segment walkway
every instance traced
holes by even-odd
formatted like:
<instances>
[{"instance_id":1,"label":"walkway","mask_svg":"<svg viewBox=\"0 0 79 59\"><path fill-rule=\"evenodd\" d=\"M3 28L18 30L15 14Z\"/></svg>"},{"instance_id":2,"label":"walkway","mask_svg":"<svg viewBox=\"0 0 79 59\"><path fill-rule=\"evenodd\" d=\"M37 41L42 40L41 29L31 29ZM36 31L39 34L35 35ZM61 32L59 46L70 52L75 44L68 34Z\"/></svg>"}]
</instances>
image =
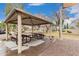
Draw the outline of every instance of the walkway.
<instances>
[{"instance_id":1,"label":"walkway","mask_svg":"<svg viewBox=\"0 0 79 59\"><path fill-rule=\"evenodd\" d=\"M71 56L76 55L74 56L79 55L79 40L69 40L63 39L65 40L57 40L57 41L53 43L53 42L49 40L45 41L47 42L39 46L35 47L31 47L30 49L23 52L22 53L21 55L26 56ZM10 50L7 55L17 55L17 52L15 51L11 52Z\"/></svg>"}]
</instances>

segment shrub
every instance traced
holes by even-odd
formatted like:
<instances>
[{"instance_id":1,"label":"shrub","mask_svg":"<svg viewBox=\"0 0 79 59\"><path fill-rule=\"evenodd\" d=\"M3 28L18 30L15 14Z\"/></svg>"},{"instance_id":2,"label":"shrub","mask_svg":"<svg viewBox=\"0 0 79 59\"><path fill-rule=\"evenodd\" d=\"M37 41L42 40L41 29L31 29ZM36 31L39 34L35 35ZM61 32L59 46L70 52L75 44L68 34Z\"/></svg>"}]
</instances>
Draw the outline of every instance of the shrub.
<instances>
[{"instance_id":1,"label":"shrub","mask_svg":"<svg viewBox=\"0 0 79 59\"><path fill-rule=\"evenodd\" d=\"M73 33L71 31L67 31L69 33Z\"/></svg>"},{"instance_id":2,"label":"shrub","mask_svg":"<svg viewBox=\"0 0 79 59\"><path fill-rule=\"evenodd\" d=\"M65 30L61 31L64 32L65 32Z\"/></svg>"}]
</instances>

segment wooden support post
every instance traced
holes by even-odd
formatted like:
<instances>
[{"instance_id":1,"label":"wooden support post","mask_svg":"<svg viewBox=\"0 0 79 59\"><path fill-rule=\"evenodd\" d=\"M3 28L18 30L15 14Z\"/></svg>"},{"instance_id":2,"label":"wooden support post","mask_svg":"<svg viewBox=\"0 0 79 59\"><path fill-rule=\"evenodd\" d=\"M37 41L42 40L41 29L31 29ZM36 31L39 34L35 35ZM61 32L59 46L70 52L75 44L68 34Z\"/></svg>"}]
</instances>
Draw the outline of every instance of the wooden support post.
<instances>
[{"instance_id":1,"label":"wooden support post","mask_svg":"<svg viewBox=\"0 0 79 59\"><path fill-rule=\"evenodd\" d=\"M52 24L50 24L50 32L52 32Z\"/></svg>"},{"instance_id":2,"label":"wooden support post","mask_svg":"<svg viewBox=\"0 0 79 59\"><path fill-rule=\"evenodd\" d=\"M21 19L22 21L21 16L22 15L18 14L18 54L21 54L22 50L21 47L22 49L22 32L21 34L22 30L21 32L22 25L22 23Z\"/></svg>"},{"instance_id":3,"label":"wooden support post","mask_svg":"<svg viewBox=\"0 0 79 59\"><path fill-rule=\"evenodd\" d=\"M32 21L30 21L32 25L32 37L33 35L33 23L32 18L29 19Z\"/></svg>"},{"instance_id":4,"label":"wooden support post","mask_svg":"<svg viewBox=\"0 0 79 59\"><path fill-rule=\"evenodd\" d=\"M61 8L60 11L60 20L59 31L59 39L62 40L63 39L62 36L62 22L63 18L62 13L63 8Z\"/></svg>"},{"instance_id":5,"label":"wooden support post","mask_svg":"<svg viewBox=\"0 0 79 59\"><path fill-rule=\"evenodd\" d=\"M32 26L32 36L33 34L33 24Z\"/></svg>"},{"instance_id":6,"label":"wooden support post","mask_svg":"<svg viewBox=\"0 0 79 59\"><path fill-rule=\"evenodd\" d=\"M6 40L8 40L8 24L6 22Z\"/></svg>"},{"instance_id":7,"label":"wooden support post","mask_svg":"<svg viewBox=\"0 0 79 59\"><path fill-rule=\"evenodd\" d=\"M52 24L50 24L49 28L50 26L49 31L50 36L49 37L51 41L52 39Z\"/></svg>"}]
</instances>

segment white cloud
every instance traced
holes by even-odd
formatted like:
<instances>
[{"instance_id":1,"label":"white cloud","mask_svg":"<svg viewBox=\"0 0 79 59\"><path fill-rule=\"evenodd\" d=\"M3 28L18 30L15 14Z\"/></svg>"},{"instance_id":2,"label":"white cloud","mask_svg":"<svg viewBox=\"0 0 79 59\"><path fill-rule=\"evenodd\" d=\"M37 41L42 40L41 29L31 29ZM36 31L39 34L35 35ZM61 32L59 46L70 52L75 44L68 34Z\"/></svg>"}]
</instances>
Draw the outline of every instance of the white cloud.
<instances>
[{"instance_id":1,"label":"white cloud","mask_svg":"<svg viewBox=\"0 0 79 59\"><path fill-rule=\"evenodd\" d=\"M79 13L79 4L77 6L76 4L73 8L72 6L70 12L71 14L75 13Z\"/></svg>"},{"instance_id":2,"label":"white cloud","mask_svg":"<svg viewBox=\"0 0 79 59\"><path fill-rule=\"evenodd\" d=\"M67 9L67 12L68 10L70 14L75 14L74 18L75 20L79 19L79 4L76 5Z\"/></svg>"},{"instance_id":3,"label":"white cloud","mask_svg":"<svg viewBox=\"0 0 79 59\"><path fill-rule=\"evenodd\" d=\"M69 10L70 14L74 14L79 13L79 4L75 5L67 9L68 12Z\"/></svg>"},{"instance_id":4,"label":"white cloud","mask_svg":"<svg viewBox=\"0 0 79 59\"><path fill-rule=\"evenodd\" d=\"M39 6L45 4L43 3L31 3L27 5L34 6Z\"/></svg>"}]
</instances>

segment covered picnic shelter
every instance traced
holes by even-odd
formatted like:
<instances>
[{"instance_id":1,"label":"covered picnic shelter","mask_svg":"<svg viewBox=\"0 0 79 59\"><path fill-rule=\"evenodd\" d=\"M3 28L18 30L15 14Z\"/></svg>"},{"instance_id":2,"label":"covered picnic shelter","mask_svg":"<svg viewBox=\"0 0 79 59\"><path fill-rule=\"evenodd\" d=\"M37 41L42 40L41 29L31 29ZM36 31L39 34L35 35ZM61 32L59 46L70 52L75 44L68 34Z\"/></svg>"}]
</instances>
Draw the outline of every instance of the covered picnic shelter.
<instances>
[{"instance_id":1,"label":"covered picnic shelter","mask_svg":"<svg viewBox=\"0 0 79 59\"><path fill-rule=\"evenodd\" d=\"M22 32L21 28L22 30L22 25L27 25L32 26L32 30L34 25L38 25L51 24L49 25L53 24L49 21L44 19L45 18L40 18L33 15L29 13L27 13L24 11L20 9L16 8L12 10L11 11L8 15L5 20L6 26L6 40L8 40L8 24L17 24L18 26L18 53L19 55L22 51L21 47L22 49Z\"/></svg>"}]
</instances>

